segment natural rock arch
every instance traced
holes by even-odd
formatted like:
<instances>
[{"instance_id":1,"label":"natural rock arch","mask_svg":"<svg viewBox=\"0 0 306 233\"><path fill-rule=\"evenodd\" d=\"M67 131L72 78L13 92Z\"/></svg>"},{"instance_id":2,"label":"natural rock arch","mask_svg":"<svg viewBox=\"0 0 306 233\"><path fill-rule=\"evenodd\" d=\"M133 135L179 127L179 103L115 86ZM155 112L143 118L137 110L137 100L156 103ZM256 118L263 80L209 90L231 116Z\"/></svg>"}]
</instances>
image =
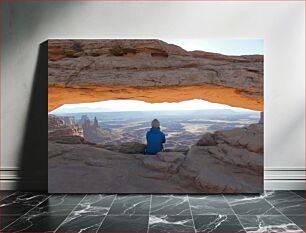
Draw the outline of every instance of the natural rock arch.
<instances>
[{"instance_id":1,"label":"natural rock arch","mask_svg":"<svg viewBox=\"0 0 306 233\"><path fill-rule=\"evenodd\" d=\"M48 108L49 112L65 104L101 101L105 100L128 99L142 100L148 102L176 102L193 99L200 99L259 111L263 111L263 55L228 56L200 51L193 51L189 52L175 45L169 44L159 40L49 40L48 45L49 52L48 87Z\"/></svg>"}]
</instances>

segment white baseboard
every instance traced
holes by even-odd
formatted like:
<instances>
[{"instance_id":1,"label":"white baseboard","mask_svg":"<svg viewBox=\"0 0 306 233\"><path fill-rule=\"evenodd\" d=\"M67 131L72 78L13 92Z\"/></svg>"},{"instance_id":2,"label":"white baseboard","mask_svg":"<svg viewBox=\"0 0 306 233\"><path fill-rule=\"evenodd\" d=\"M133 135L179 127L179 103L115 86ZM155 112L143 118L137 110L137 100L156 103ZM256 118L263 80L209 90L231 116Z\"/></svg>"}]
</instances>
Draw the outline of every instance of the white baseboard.
<instances>
[{"instance_id":1,"label":"white baseboard","mask_svg":"<svg viewBox=\"0 0 306 233\"><path fill-rule=\"evenodd\" d=\"M267 190L305 190L305 181L306 183L305 177L306 179L305 172L305 168L301 167L268 167L270 168L265 168L264 175L264 189Z\"/></svg>"},{"instance_id":2,"label":"white baseboard","mask_svg":"<svg viewBox=\"0 0 306 233\"><path fill-rule=\"evenodd\" d=\"M305 190L305 180L265 180L264 183L264 190Z\"/></svg>"},{"instance_id":3,"label":"white baseboard","mask_svg":"<svg viewBox=\"0 0 306 233\"><path fill-rule=\"evenodd\" d=\"M268 168L265 168L264 175L264 190L305 190L305 168L299 167L301 168L295 167L272 167ZM18 176L20 169L18 168L6 168L8 167L0 169L0 189L5 190L14 190L19 189L22 178ZM40 179L38 177L34 178L28 178L26 183L26 187L21 188L23 189L38 191L46 191L45 188L46 186L45 181Z\"/></svg>"}]
</instances>

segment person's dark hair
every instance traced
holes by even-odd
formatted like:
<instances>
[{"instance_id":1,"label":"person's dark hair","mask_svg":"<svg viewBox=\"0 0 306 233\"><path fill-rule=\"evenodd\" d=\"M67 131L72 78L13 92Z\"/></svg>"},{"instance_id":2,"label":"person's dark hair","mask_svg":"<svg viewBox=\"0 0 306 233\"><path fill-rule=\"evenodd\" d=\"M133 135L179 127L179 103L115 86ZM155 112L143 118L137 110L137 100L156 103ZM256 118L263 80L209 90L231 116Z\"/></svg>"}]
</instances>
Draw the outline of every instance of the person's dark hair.
<instances>
[{"instance_id":1,"label":"person's dark hair","mask_svg":"<svg viewBox=\"0 0 306 233\"><path fill-rule=\"evenodd\" d=\"M154 128L159 128L160 126L160 122L156 119L154 119L151 123L151 127Z\"/></svg>"}]
</instances>

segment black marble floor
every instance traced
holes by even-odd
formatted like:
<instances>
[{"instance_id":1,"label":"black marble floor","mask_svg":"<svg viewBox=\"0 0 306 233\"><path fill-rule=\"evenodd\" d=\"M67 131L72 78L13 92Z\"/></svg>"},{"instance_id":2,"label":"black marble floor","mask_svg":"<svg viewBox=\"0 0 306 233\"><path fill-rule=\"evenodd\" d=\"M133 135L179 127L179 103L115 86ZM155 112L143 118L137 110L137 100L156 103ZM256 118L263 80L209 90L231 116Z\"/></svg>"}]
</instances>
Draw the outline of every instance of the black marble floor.
<instances>
[{"instance_id":1,"label":"black marble floor","mask_svg":"<svg viewBox=\"0 0 306 233\"><path fill-rule=\"evenodd\" d=\"M52 195L28 192L14 192L2 191L0 195L0 226L1 232L303 232L305 219L305 196L303 191L267 191L261 195L104 195L100 194L78 195Z\"/></svg>"}]
</instances>

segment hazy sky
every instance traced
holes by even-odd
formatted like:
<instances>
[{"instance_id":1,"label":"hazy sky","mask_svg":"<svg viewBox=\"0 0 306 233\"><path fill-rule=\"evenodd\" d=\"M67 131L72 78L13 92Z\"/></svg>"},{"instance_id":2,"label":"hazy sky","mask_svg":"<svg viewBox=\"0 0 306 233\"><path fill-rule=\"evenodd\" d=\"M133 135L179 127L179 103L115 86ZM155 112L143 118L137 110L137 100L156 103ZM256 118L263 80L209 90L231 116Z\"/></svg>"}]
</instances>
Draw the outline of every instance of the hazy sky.
<instances>
[{"instance_id":1,"label":"hazy sky","mask_svg":"<svg viewBox=\"0 0 306 233\"><path fill-rule=\"evenodd\" d=\"M84 112L111 111L139 111L162 110L189 110L212 109L239 109L237 108L233 108L229 106L220 104L212 103L202 100L194 100L175 103L156 103L152 104L141 101L129 100L112 100L93 103L71 104L64 105L50 113L60 113ZM195 50L199 50L224 54L229 55L263 54L263 39L167 39L159 38L168 43L175 44L188 51Z\"/></svg>"},{"instance_id":2,"label":"hazy sky","mask_svg":"<svg viewBox=\"0 0 306 233\"><path fill-rule=\"evenodd\" d=\"M264 43L263 39L215 39L209 38L211 39L160 39L168 43L175 44L179 46L188 51L199 50L210 52L219 53L227 55L246 55L259 54L264 55Z\"/></svg>"},{"instance_id":3,"label":"hazy sky","mask_svg":"<svg viewBox=\"0 0 306 233\"><path fill-rule=\"evenodd\" d=\"M51 112L53 114L67 113L88 112L101 112L134 111L152 111L175 110L193 110L216 109L223 109L244 110L240 108L231 107L227 105L213 103L203 100L195 99L193 100L186 101L175 103L166 103L168 102L160 103L148 103L143 101L131 100L113 100L98 102L91 103L71 104L64 105L61 107Z\"/></svg>"}]
</instances>

